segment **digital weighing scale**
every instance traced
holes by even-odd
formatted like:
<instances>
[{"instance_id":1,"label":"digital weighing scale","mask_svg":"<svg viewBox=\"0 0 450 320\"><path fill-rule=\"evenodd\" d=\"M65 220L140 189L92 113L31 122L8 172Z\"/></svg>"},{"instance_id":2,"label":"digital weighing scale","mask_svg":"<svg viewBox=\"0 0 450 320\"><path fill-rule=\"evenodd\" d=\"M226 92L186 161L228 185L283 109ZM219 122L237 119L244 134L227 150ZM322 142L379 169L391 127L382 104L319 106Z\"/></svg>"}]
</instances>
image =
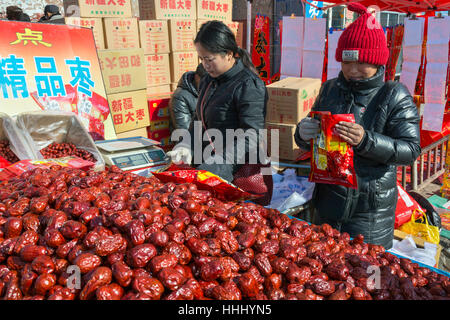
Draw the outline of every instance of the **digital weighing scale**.
<instances>
[{"instance_id":1,"label":"digital weighing scale","mask_svg":"<svg viewBox=\"0 0 450 320\"><path fill-rule=\"evenodd\" d=\"M151 172L163 170L169 166L170 158L165 154L164 150L159 147L160 143L158 141L142 137L132 137L113 140L108 140L96 141L95 143L102 155L107 165L115 165L124 171L130 171L136 174L147 177L152 175Z\"/></svg>"}]
</instances>

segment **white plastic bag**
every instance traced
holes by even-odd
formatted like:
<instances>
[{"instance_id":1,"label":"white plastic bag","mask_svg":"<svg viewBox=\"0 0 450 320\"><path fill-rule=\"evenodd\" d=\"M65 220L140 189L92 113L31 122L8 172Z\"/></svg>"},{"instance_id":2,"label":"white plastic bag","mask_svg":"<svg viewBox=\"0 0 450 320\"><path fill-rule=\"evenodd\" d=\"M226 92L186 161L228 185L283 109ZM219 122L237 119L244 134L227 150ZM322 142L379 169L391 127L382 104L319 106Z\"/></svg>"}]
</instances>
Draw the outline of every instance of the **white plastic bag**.
<instances>
[{"instance_id":1,"label":"white plastic bag","mask_svg":"<svg viewBox=\"0 0 450 320\"><path fill-rule=\"evenodd\" d=\"M29 145L33 143L23 133L16 125L13 119L8 115L4 113L0 113L0 140L8 140L11 150L20 160L31 159L35 159L37 156L35 152L34 153L35 148L31 145Z\"/></svg>"},{"instance_id":2,"label":"white plastic bag","mask_svg":"<svg viewBox=\"0 0 450 320\"><path fill-rule=\"evenodd\" d=\"M286 169L281 179L274 179L273 193L271 202L268 208L276 209L281 212L294 207L302 205L311 199L315 184L308 181L307 177L300 177L296 175L295 169Z\"/></svg>"},{"instance_id":3,"label":"white plastic bag","mask_svg":"<svg viewBox=\"0 0 450 320\"><path fill-rule=\"evenodd\" d=\"M96 146L92 138L83 125L78 116L73 113L68 112L48 111L38 111L36 112L25 112L17 115L17 125L33 142L36 148L35 153L38 154L37 159L43 158L39 151L44 148L53 143L73 143L77 148L86 150L92 154L97 161L93 170L100 171L105 169L105 163L103 158Z\"/></svg>"},{"instance_id":4,"label":"white plastic bag","mask_svg":"<svg viewBox=\"0 0 450 320\"><path fill-rule=\"evenodd\" d=\"M435 258L437 250L437 246L431 243L425 242L424 249L417 247L412 237L410 235L404 239L400 241L394 239L393 246L389 251L403 256L407 258L412 259L419 262L432 267L436 265L436 260Z\"/></svg>"}]
</instances>

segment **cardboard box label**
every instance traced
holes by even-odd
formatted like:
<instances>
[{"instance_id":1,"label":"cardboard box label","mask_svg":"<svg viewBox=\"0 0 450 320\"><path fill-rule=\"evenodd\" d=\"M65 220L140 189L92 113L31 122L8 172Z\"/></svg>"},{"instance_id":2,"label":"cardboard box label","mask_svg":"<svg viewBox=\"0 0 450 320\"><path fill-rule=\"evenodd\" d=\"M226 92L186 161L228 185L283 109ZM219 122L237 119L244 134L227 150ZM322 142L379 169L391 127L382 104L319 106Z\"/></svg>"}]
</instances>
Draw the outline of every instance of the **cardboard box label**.
<instances>
[{"instance_id":1,"label":"cardboard box label","mask_svg":"<svg viewBox=\"0 0 450 320\"><path fill-rule=\"evenodd\" d=\"M101 18L89 18L69 17L65 18L66 25L72 25L80 27L89 28L92 30L94 37L97 49L104 49L105 47L104 33L103 24Z\"/></svg>"},{"instance_id":2,"label":"cardboard box label","mask_svg":"<svg viewBox=\"0 0 450 320\"><path fill-rule=\"evenodd\" d=\"M319 92L321 84L321 79L304 78L286 78L267 86L269 98L267 109L266 121L274 123L291 124L296 124L302 119L307 116L312 107Z\"/></svg>"},{"instance_id":3,"label":"cardboard box label","mask_svg":"<svg viewBox=\"0 0 450 320\"><path fill-rule=\"evenodd\" d=\"M139 5L140 19L145 20L155 20L180 19L197 19L196 0L139 0Z\"/></svg>"},{"instance_id":4,"label":"cardboard box label","mask_svg":"<svg viewBox=\"0 0 450 320\"><path fill-rule=\"evenodd\" d=\"M167 21L161 20L149 20L145 21L139 21L139 30L140 34L141 46L144 50L144 54L158 54L169 53L170 51L169 36L168 25Z\"/></svg>"},{"instance_id":5,"label":"cardboard box label","mask_svg":"<svg viewBox=\"0 0 450 320\"><path fill-rule=\"evenodd\" d=\"M169 30L171 49L172 52L189 51L195 51L194 41L196 34L196 24L195 20L169 20Z\"/></svg>"},{"instance_id":6,"label":"cardboard box label","mask_svg":"<svg viewBox=\"0 0 450 320\"><path fill-rule=\"evenodd\" d=\"M135 91L108 95L108 100L116 133L120 133L145 127L149 126L150 122L147 100L146 90Z\"/></svg>"},{"instance_id":7,"label":"cardboard box label","mask_svg":"<svg viewBox=\"0 0 450 320\"><path fill-rule=\"evenodd\" d=\"M188 71L195 71L198 65L198 55L196 51L190 52L175 52L170 54L171 62L171 78L173 82L178 82L184 73Z\"/></svg>"},{"instance_id":8,"label":"cardboard box label","mask_svg":"<svg viewBox=\"0 0 450 320\"><path fill-rule=\"evenodd\" d=\"M145 58L146 69L147 83L148 86L156 86L167 85L171 83L170 75L170 71L169 54L156 54L152 55L146 55Z\"/></svg>"},{"instance_id":9,"label":"cardboard box label","mask_svg":"<svg viewBox=\"0 0 450 320\"><path fill-rule=\"evenodd\" d=\"M215 20L230 21L232 20L232 0L216 0L212 1L208 0L197 0L197 19Z\"/></svg>"},{"instance_id":10,"label":"cardboard box label","mask_svg":"<svg viewBox=\"0 0 450 320\"><path fill-rule=\"evenodd\" d=\"M118 17L127 18L132 16L131 0L64 0L64 8L65 16L68 17L74 16L77 17Z\"/></svg>"},{"instance_id":11,"label":"cardboard box label","mask_svg":"<svg viewBox=\"0 0 450 320\"><path fill-rule=\"evenodd\" d=\"M127 49L123 50L99 50L98 53L101 68L107 94L131 91L143 89L147 88L147 81L145 73L142 72L145 65L145 59L142 49Z\"/></svg>"},{"instance_id":12,"label":"cardboard box label","mask_svg":"<svg viewBox=\"0 0 450 320\"><path fill-rule=\"evenodd\" d=\"M119 49L140 48L139 35L138 27L137 18L127 18L123 19L109 18L105 18L104 21L105 26L106 42L106 47L109 49Z\"/></svg>"}]
</instances>

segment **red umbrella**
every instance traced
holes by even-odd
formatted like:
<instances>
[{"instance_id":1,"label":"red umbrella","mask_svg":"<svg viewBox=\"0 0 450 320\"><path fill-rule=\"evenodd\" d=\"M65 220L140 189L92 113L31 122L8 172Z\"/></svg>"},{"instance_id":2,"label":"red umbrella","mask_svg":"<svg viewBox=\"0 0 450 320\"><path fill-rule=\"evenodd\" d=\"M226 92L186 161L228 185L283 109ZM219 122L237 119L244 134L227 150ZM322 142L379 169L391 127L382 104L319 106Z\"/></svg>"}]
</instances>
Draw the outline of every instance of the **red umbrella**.
<instances>
[{"instance_id":1,"label":"red umbrella","mask_svg":"<svg viewBox=\"0 0 450 320\"><path fill-rule=\"evenodd\" d=\"M334 4L321 8L319 8L313 4L308 0L301 0L318 9L326 10L326 9L340 5L347 5L354 2L358 2L362 4L367 7L375 5L379 7L381 11L394 11L406 13L415 13L435 11L445 11L450 10L450 0L425 0L421 1L413 0L344 0L326 1Z\"/></svg>"}]
</instances>

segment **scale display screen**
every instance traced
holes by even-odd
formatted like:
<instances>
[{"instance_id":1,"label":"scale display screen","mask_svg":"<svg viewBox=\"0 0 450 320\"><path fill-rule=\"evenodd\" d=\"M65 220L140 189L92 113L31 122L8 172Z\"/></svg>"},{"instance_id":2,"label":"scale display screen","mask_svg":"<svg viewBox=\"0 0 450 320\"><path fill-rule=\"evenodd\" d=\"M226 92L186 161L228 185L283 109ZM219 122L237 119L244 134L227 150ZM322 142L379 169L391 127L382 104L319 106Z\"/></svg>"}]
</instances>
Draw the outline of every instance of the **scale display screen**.
<instances>
[{"instance_id":1,"label":"scale display screen","mask_svg":"<svg viewBox=\"0 0 450 320\"><path fill-rule=\"evenodd\" d=\"M143 154L135 154L137 155L124 156L118 157L113 159L113 161L120 169L128 167L140 166L148 163Z\"/></svg>"},{"instance_id":2,"label":"scale display screen","mask_svg":"<svg viewBox=\"0 0 450 320\"><path fill-rule=\"evenodd\" d=\"M150 161L154 162L158 162L163 161L165 156L163 151L162 150L158 150L156 151L148 152L147 155L150 160Z\"/></svg>"}]
</instances>

